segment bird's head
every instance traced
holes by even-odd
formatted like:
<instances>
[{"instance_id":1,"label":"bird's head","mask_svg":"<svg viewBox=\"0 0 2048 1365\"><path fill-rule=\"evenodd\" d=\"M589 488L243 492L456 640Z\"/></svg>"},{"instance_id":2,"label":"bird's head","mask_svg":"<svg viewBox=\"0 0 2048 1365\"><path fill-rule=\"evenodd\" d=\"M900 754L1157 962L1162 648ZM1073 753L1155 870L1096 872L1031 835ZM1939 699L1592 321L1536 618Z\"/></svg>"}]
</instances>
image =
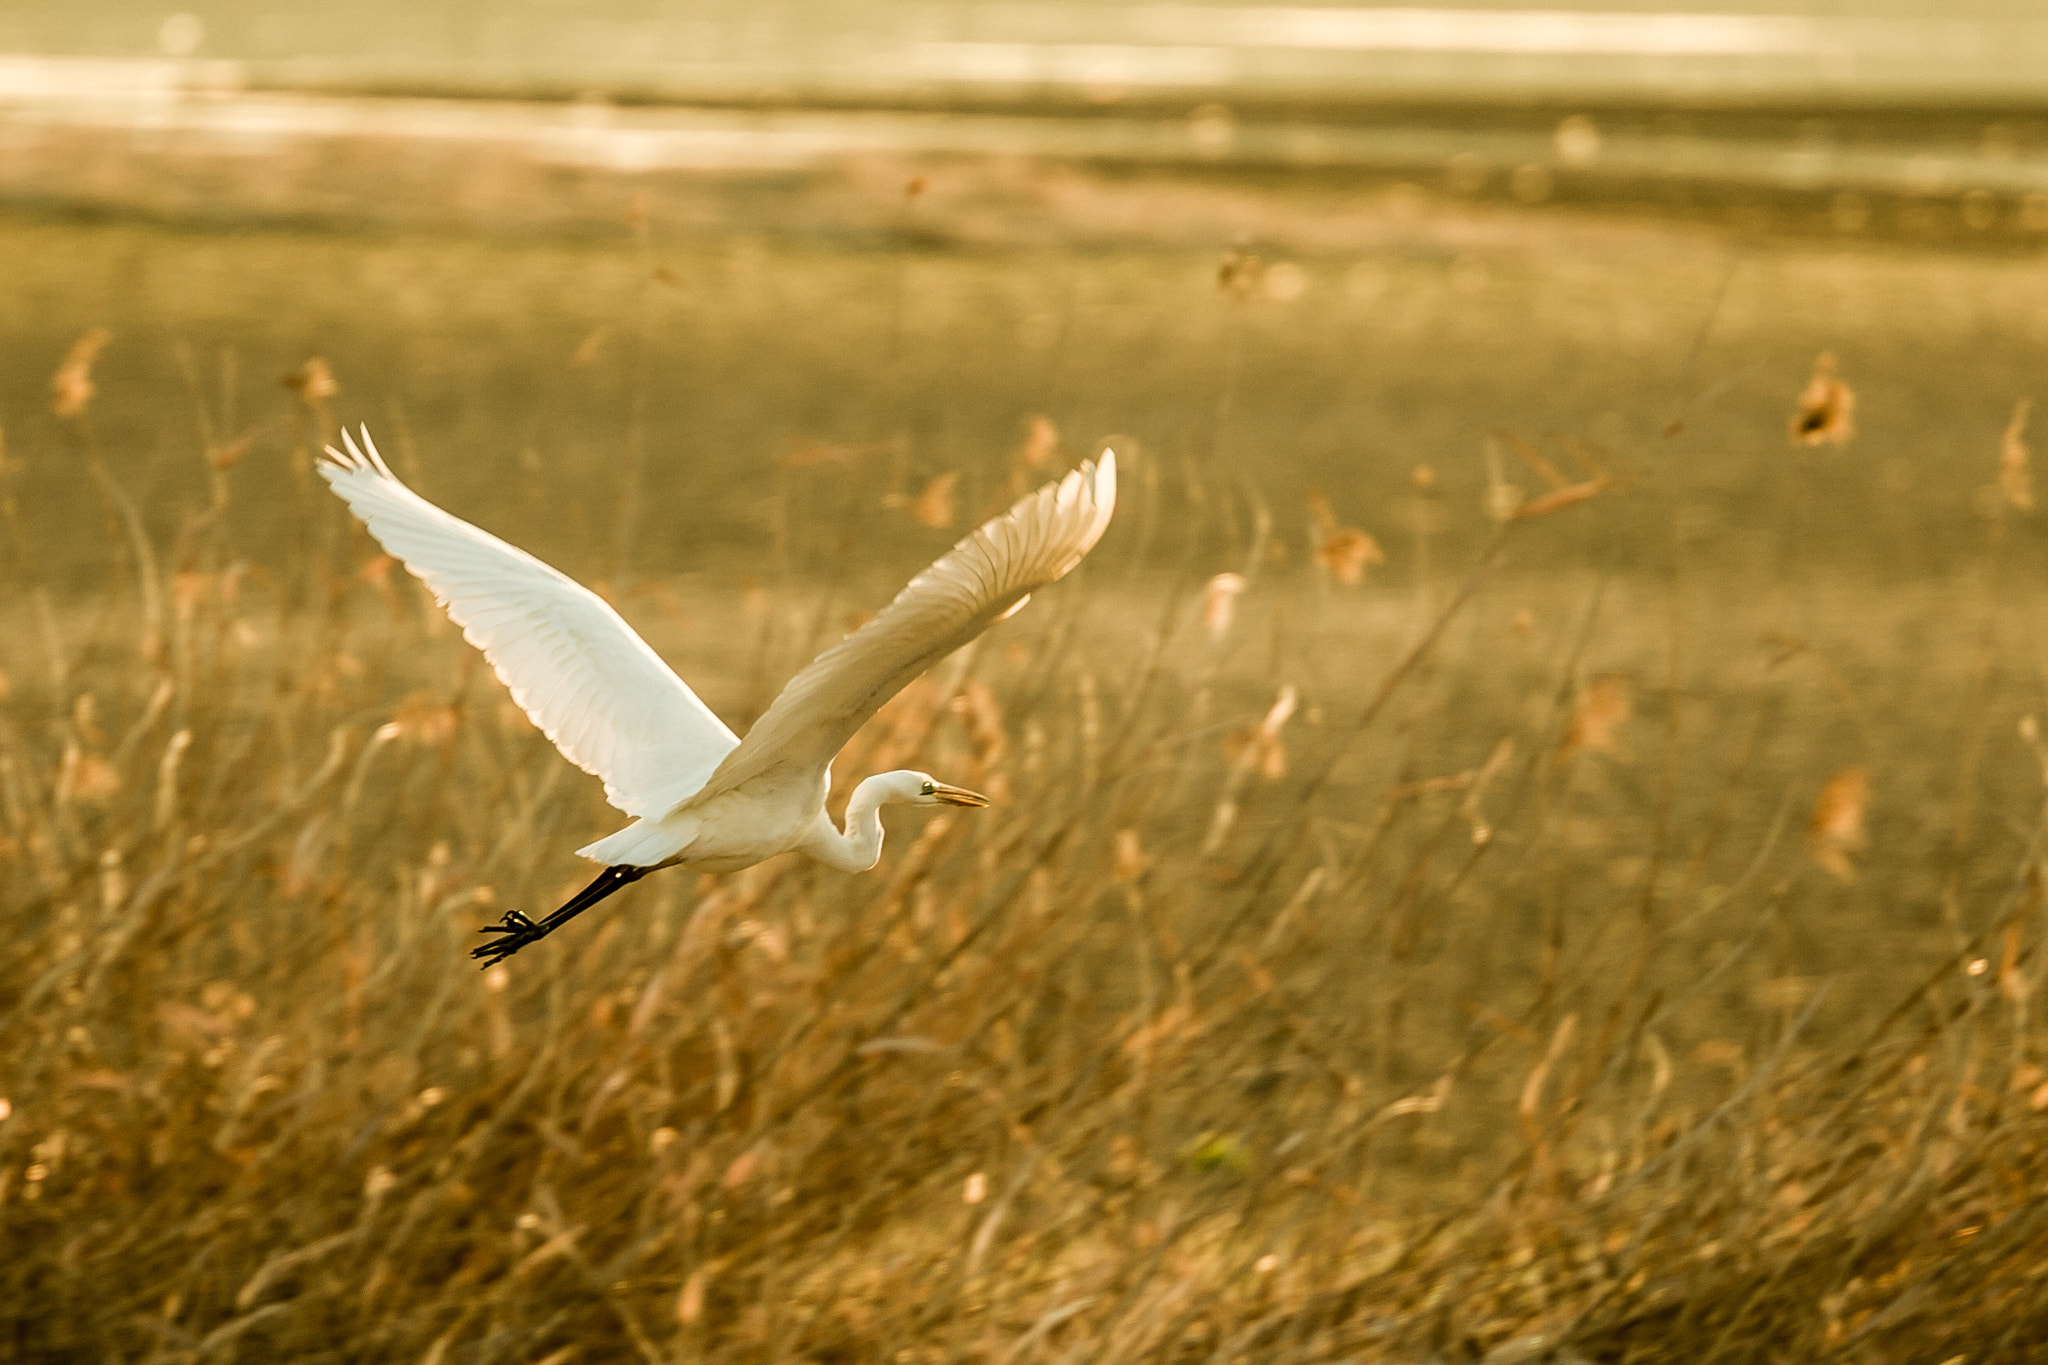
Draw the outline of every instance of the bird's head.
<instances>
[{"instance_id":1,"label":"bird's head","mask_svg":"<svg viewBox=\"0 0 2048 1365\"><path fill-rule=\"evenodd\" d=\"M904 770L889 774L887 799L896 803L924 806L943 805L976 808L989 807L990 800L981 794L941 782L926 773Z\"/></svg>"}]
</instances>

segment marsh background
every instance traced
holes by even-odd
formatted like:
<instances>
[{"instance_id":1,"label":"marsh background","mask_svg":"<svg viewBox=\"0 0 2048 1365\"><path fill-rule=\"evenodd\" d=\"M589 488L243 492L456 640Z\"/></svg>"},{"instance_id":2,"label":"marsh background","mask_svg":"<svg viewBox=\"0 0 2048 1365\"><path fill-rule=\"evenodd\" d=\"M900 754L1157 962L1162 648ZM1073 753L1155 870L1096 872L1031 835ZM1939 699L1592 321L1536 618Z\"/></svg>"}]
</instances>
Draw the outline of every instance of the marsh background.
<instances>
[{"instance_id":1,"label":"marsh background","mask_svg":"<svg viewBox=\"0 0 2048 1365\"><path fill-rule=\"evenodd\" d=\"M567 15L546 7L333 14L26 5L0 17L0 566L0 984L0 1339L15 1360L1993 1360L2029 1358L2048 1338L2040 1201L2048 1095L2041 1024L2044 544L2027 445L2048 343L2048 123L2025 9L1775 12L1727 52L1474 51L1372 47L1350 10L842 7ZM893 817L882 866L859 879L784 860L724 879L664 873L490 974L462 954L504 907L547 908L585 879L571 852L617 818L528 725L427 597L371 544L310 472L319 444L362 421L420 492L594 585L740 730L787 676L985 514L1108 443L1124 470L1117 524L1079 572L892 703L840 762L840 782L911 762L998 798L981 814ZM1335 16L1351 47L1271 41L1300 15Z\"/></svg>"}]
</instances>

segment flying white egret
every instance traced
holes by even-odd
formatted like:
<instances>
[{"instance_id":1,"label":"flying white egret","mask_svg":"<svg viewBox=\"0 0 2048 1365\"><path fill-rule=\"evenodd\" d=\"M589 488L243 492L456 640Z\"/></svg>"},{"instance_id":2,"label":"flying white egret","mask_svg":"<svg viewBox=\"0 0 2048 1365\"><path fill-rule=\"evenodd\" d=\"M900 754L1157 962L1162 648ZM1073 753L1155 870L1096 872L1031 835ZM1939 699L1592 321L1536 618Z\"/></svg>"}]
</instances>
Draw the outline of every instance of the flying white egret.
<instances>
[{"instance_id":1,"label":"flying white egret","mask_svg":"<svg viewBox=\"0 0 2048 1365\"><path fill-rule=\"evenodd\" d=\"M916 771L883 772L858 783L847 804L843 832L825 813L832 760L865 721L914 678L1075 567L1105 532L1116 500L1112 452L1021 499L912 579L883 611L794 676L741 741L607 603L557 570L423 499L394 476L364 430L360 447L344 432L344 451L328 447L318 470L378 541L428 586L471 644L482 650L515 701L569 760L603 779L607 801L636 820L577 852L606 868L588 887L541 921L515 911L481 932L497 935L472 953L490 964L509 956L650 871L674 865L727 873L793 850L845 871L867 871L880 860L883 804L987 806L987 798Z\"/></svg>"}]
</instances>

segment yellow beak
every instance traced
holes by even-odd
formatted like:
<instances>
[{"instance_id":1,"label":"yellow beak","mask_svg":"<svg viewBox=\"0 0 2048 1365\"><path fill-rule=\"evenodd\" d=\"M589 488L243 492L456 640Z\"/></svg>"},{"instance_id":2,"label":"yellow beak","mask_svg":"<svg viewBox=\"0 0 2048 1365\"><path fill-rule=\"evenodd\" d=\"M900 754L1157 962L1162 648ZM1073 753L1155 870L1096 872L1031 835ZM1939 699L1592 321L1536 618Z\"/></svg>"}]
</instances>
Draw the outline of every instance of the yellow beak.
<instances>
[{"instance_id":1,"label":"yellow beak","mask_svg":"<svg viewBox=\"0 0 2048 1365\"><path fill-rule=\"evenodd\" d=\"M944 804L974 808L985 808L991 804L988 798L975 792L941 783L934 782L932 796Z\"/></svg>"}]
</instances>

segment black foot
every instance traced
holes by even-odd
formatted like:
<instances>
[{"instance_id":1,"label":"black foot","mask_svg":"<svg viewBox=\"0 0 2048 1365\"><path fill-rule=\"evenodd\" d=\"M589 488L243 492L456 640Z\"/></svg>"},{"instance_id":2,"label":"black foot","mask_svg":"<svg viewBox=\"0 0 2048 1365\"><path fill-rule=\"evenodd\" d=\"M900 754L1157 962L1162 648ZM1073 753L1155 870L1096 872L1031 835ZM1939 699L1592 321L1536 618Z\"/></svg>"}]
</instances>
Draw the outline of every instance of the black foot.
<instances>
[{"instance_id":1,"label":"black foot","mask_svg":"<svg viewBox=\"0 0 2048 1365\"><path fill-rule=\"evenodd\" d=\"M608 868L566 904L537 923L518 911L507 912L498 924L484 927L480 933L499 936L473 949L471 957L482 960L487 968L514 954L527 945L545 937L585 910L654 869L623 865Z\"/></svg>"},{"instance_id":2,"label":"black foot","mask_svg":"<svg viewBox=\"0 0 2048 1365\"><path fill-rule=\"evenodd\" d=\"M521 912L509 910L499 924L484 927L479 933L501 935L473 949L470 956L481 960L489 967L545 936L547 931Z\"/></svg>"}]
</instances>

